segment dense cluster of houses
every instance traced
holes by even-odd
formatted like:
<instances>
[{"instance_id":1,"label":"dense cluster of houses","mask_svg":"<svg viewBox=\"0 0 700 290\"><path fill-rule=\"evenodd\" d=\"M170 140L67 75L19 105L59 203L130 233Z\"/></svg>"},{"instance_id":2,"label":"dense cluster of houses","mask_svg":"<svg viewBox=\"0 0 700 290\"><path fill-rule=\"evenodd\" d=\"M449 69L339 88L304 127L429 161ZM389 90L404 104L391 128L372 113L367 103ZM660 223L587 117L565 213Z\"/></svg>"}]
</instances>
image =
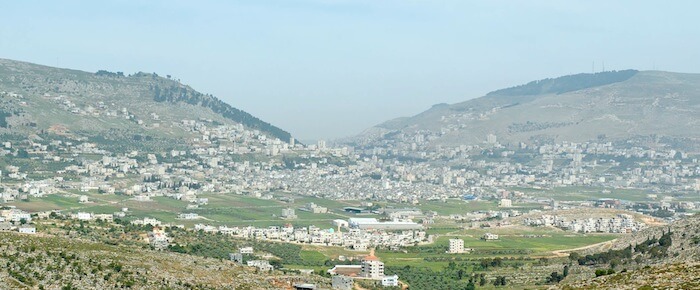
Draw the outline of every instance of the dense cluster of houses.
<instances>
[{"instance_id":1,"label":"dense cluster of houses","mask_svg":"<svg viewBox=\"0 0 700 290\"><path fill-rule=\"evenodd\" d=\"M233 227L221 226L217 227L200 224L196 224L194 230L202 230L206 232L225 234L248 239L275 241L331 246L341 246L350 249L361 251L365 251L369 248L374 247L381 247L396 248L409 246L413 246L423 243L430 242L431 238L422 230L387 231L381 230L346 229L344 232L337 228L322 229L316 226L300 227L294 227L291 225L281 226L273 226L262 228L250 226L244 227Z\"/></svg>"},{"instance_id":2,"label":"dense cluster of houses","mask_svg":"<svg viewBox=\"0 0 700 290\"><path fill-rule=\"evenodd\" d=\"M633 216L626 214L619 214L613 218L591 218L575 219L571 220L564 217L553 215L543 215L538 218L524 218L524 224L530 226L551 226L574 232L587 233L597 232L610 233L631 233L636 232L646 227L645 223L636 221Z\"/></svg>"}]
</instances>

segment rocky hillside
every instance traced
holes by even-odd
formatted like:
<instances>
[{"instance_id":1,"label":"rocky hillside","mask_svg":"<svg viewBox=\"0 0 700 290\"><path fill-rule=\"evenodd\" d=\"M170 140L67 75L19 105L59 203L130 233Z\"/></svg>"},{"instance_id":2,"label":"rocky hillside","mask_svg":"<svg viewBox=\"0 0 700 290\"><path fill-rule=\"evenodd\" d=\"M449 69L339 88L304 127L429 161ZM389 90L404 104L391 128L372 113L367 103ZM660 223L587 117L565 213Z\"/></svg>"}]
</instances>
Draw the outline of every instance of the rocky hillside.
<instances>
[{"instance_id":1,"label":"rocky hillside","mask_svg":"<svg viewBox=\"0 0 700 290\"><path fill-rule=\"evenodd\" d=\"M425 140L431 145L445 145L480 144L485 142L489 134L495 135L501 144L534 143L552 141L569 141L580 142L592 140L614 141L640 138L685 146L697 146L700 134L696 129L700 122L700 74L687 74L656 71L641 71L628 70L591 74L581 74L537 81L520 86L495 91L482 97L451 105L445 104L436 105L424 112L412 117L392 120L367 130L351 142L363 145L379 144L383 141L400 138L407 140Z\"/></svg>"},{"instance_id":2,"label":"rocky hillside","mask_svg":"<svg viewBox=\"0 0 700 290\"><path fill-rule=\"evenodd\" d=\"M0 272L0 289L113 289L122 288L145 289L292 289L292 284L304 282L320 283L327 286L328 282L319 277L285 275L280 272L264 273L257 273L253 268L238 266L229 261L166 252L162 252L126 246L115 246L55 237L39 237L23 235L16 233L0 233L0 262L3 266Z\"/></svg>"},{"instance_id":3,"label":"rocky hillside","mask_svg":"<svg viewBox=\"0 0 700 290\"><path fill-rule=\"evenodd\" d=\"M610 275L603 276L593 279L577 282L562 286L561 289L630 289L641 290L664 289L700 289L700 263L682 263L678 264L671 264L659 266L651 266L636 270Z\"/></svg>"},{"instance_id":4,"label":"rocky hillside","mask_svg":"<svg viewBox=\"0 0 700 290\"><path fill-rule=\"evenodd\" d=\"M572 253L572 259L579 264L581 268L595 269L595 278L577 279L571 279L559 286L566 289L700 289L700 246L700 215L696 215L676 222L669 225L646 229L638 233L617 239L613 244L602 249L592 249L584 253ZM611 271L606 273L602 271Z\"/></svg>"},{"instance_id":5,"label":"rocky hillside","mask_svg":"<svg viewBox=\"0 0 700 290\"><path fill-rule=\"evenodd\" d=\"M659 239L665 234L670 234L671 245L668 248L666 257L658 262L663 263L672 263L694 261L700 261L700 215L696 215L672 223L668 225L648 228L634 235L628 235L616 240L610 249L617 250L621 250L631 245L634 246L641 244L651 239Z\"/></svg>"},{"instance_id":6,"label":"rocky hillside","mask_svg":"<svg viewBox=\"0 0 700 290\"><path fill-rule=\"evenodd\" d=\"M291 137L289 133L227 104L213 96L200 93L169 76L161 77L154 73L136 73L130 76L120 72L97 71L97 73L55 68L0 58L0 133L35 134L50 133L77 136L110 138L115 141L137 137L138 141L162 141L163 145L181 141L189 135L181 126L185 120L206 120L214 125L227 124L241 124L250 130L259 130L263 134L286 141Z\"/></svg>"}]
</instances>

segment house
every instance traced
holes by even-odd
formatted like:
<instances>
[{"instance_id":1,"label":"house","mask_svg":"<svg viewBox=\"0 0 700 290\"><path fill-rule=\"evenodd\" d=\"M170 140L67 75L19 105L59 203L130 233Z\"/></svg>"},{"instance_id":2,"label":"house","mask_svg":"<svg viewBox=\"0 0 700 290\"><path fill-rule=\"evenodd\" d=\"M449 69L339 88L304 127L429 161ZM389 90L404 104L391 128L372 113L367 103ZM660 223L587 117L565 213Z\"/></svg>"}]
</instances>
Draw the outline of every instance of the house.
<instances>
[{"instance_id":1,"label":"house","mask_svg":"<svg viewBox=\"0 0 700 290\"><path fill-rule=\"evenodd\" d=\"M26 213L20 210L13 210L12 213L10 220L16 223L16 222L20 222L23 220L27 222L31 222L32 219L30 214L28 213Z\"/></svg>"},{"instance_id":2,"label":"house","mask_svg":"<svg viewBox=\"0 0 700 290\"><path fill-rule=\"evenodd\" d=\"M305 207L299 209L313 213L327 213L328 211L329 210L325 207L319 206L312 202L305 204Z\"/></svg>"},{"instance_id":3,"label":"house","mask_svg":"<svg viewBox=\"0 0 700 290\"><path fill-rule=\"evenodd\" d=\"M495 234L489 233L487 233L482 236L483 241L484 240L498 240L499 238L499 236Z\"/></svg>"},{"instance_id":4,"label":"house","mask_svg":"<svg viewBox=\"0 0 700 290\"><path fill-rule=\"evenodd\" d=\"M184 219L189 220L198 219L199 217L200 216L196 213L180 213L178 216L179 219Z\"/></svg>"},{"instance_id":5,"label":"house","mask_svg":"<svg viewBox=\"0 0 700 290\"><path fill-rule=\"evenodd\" d=\"M113 222L114 216L111 214L94 214L93 217L96 220L101 220L107 222Z\"/></svg>"},{"instance_id":6,"label":"house","mask_svg":"<svg viewBox=\"0 0 700 290\"><path fill-rule=\"evenodd\" d=\"M269 264L269 261L265 260L250 260L252 261L248 261L247 264L248 266L255 267L262 271L271 271L274 269L272 265Z\"/></svg>"},{"instance_id":7,"label":"house","mask_svg":"<svg viewBox=\"0 0 700 290\"><path fill-rule=\"evenodd\" d=\"M253 247L242 247L244 248L240 248L239 251L240 254L253 254L254 250L253 252Z\"/></svg>"},{"instance_id":8,"label":"house","mask_svg":"<svg viewBox=\"0 0 700 290\"><path fill-rule=\"evenodd\" d=\"M88 221L93 219L92 213L80 212L76 213L78 214L73 215L73 218L76 219L84 221Z\"/></svg>"},{"instance_id":9,"label":"house","mask_svg":"<svg viewBox=\"0 0 700 290\"><path fill-rule=\"evenodd\" d=\"M229 256L230 260L234 262L234 263L241 264L243 263L243 255L240 253L229 253Z\"/></svg>"},{"instance_id":10,"label":"house","mask_svg":"<svg viewBox=\"0 0 700 290\"><path fill-rule=\"evenodd\" d=\"M464 253L464 240L460 239L450 239L449 242L449 249L447 253L451 253L455 254Z\"/></svg>"},{"instance_id":11,"label":"house","mask_svg":"<svg viewBox=\"0 0 700 290\"><path fill-rule=\"evenodd\" d=\"M512 200L508 199L501 199L499 203L499 207L508 208L512 207Z\"/></svg>"},{"instance_id":12,"label":"house","mask_svg":"<svg viewBox=\"0 0 700 290\"><path fill-rule=\"evenodd\" d=\"M12 225L10 223L6 222L0 222L0 232L7 231L13 230L12 229Z\"/></svg>"},{"instance_id":13,"label":"house","mask_svg":"<svg viewBox=\"0 0 700 290\"><path fill-rule=\"evenodd\" d=\"M144 218L139 220L135 220L131 222L132 224L137 225L143 225L141 226L150 225L155 227L161 225L161 222L156 219L152 218L148 218L146 217Z\"/></svg>"},{"instance_id":14,"label":"house","mask_svg":"<svg viewBox=\"0 0 700 290\"><path fill-rule=\"evenodd\" d=\"M296 213L295 215L295 210L291 208L284 208L282 212L282 218L287 219L296 219L297 217Z\"/></svg>"},{"instance_id":15,"label":"house","mask_svg":"<svg viewBox=\"0 0 700 290\"><path fill-rule=\"evenodd\" d=\"M26 234L36 234L36 228L34 227L21 227L18 229L19 233Z\"/></svg>"},{"instance_id":16,"label":"house","mask_svg":"<svg viewBox=\"0 0 700 290\"><path fill-rule=\"evenodd\" d=\"M398 286L398 277L397 275L394 275L390 276L385 276L383 277L381 282L382 286L387 287L393 287Z\"/></svg>"},{"instance_id":17,"label":"house","mask_svg":"<svg viewBox=\"0 0 700 290\"><path fill-rule=\"evenodd\" d=\"M155 227L148 235L149 244L155 249L158 250L162 250L166 249L169 245L169 238L165 232L157 227Z\"/></svg>"},{"instance_id":18,"label":"house","mask_svg":"<svg viewBox=\"0 0 700 290\"><path fill-rule=\"evenodd\" d=\"M144 195L138 195L133 198L136 201L144 202L151 201L150 196Z\"/></svg>"},{"instance_id":19,"label":"house","mask_svg":"<svg viewBox=\"0 0 700 290\"><path fill-rule=\"evenodd\" d=\"M377 279L384 277L384 263L379 260L374 254L374 249L372 249L369 255L363 258L361 266L361 276L366 278Z\"/></svg>"}]
</instances>

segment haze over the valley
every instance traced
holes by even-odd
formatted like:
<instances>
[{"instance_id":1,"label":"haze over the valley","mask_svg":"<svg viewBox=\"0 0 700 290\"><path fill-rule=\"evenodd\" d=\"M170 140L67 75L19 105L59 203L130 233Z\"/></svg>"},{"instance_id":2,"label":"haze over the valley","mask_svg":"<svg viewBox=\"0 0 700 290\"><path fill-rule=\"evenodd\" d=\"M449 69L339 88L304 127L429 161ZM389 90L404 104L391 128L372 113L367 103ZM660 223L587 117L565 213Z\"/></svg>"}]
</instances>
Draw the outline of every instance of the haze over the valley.
<instances>
[{"instance_id":1,"label":"haze over the valley","mask_svg":"<svg viewBox=\"0 0 700 290\"><path fill-rule=\"evenodd\" d=\"M115 1L9 2L4 4L0 28L0 57L95 72L102 69L130 74L140 71L169 75L288 131L301 139L330 139L357 134L365 129L397 117L415 115L438 103L456 103L484 95L489 91L526 83L533 80L592 71L628 69L697 72L700 27L696 20L697 2L687 1L667 3L632 1L501 2L435 1L233 1L183 2L163 1L131 2Z\"/></svg>"}]
</instances>

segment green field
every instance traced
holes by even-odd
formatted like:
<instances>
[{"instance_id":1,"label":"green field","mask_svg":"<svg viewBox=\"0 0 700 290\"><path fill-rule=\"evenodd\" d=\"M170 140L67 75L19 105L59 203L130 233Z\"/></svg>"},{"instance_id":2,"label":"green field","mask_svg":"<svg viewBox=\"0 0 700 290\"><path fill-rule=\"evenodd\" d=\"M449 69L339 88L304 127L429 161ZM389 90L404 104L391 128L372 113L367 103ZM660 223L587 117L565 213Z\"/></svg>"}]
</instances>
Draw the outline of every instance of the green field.
<instances>
[{"instance_id":1,"label":"green field","mask_svg":"<svg viewBox=\"0 0 700 290\"><path fill-rule=\"evenodd\" d=\"M469 212L484 210L493 210L498 208L497 203L490 201L482 201L478 200L472 201L467 201L456 199L450 199L445 202L437 201L427 201L415 206L424 211L434 211L441 215L461 214L465 214Z\"/></svg>"},{"instance_id":2,"label":"green field","mask_svg":"<svg viewBox=\"0 0 700 290\"><path fill-rule=\"evenodd\" d=\"M602 198L610 198L636 202L643 201L651 201L647 198L647 194L651 194L654 192L638 189L624 189L604 188L594 187L573 186L569 187L557 187L550 189L545 189L541 190L524 188L511 188L513 189L527 193L536 197L547 198L552 198L561 201L579 201L594 200ZM664 196L660 194L659 196Z\"/></svg>"},{"instance_id":3,"label":"green field","mask_svg":"<svg viewBox=\"0 0 700 290\"><path fill-rule=\"evenodd\" d=\"M517 258L552 257L552 251L573 249L612 240L617 236L600 234L589 235L569 234L555 234L547 236L529 238L521 236L503 236L494 241L486 241L479 239L475 232L470 236L443 236L438 238L434 244L419 247L406 253L380 250L376 254L388 266L411 266L426 267L438 271L447 266L453 259L468 260L476 260L484 258L502 257ZM472 248L475 252L462 254L448 254L443 251L447 250L450 238L459 238L464 240L466 248Z\"/></svg>"},{"instance_id":4,"label":"green field","mask_svg":"<svg viewBox=\"0 0 700 290\"><path fill-rule=\"evenodd\" d=\"M36 212L54 210L63 210L83 207L85 205L78 202L78 197L66 197L59 195L54 194L39 198L30 198L30 201L17 201L12 203L8 203L8 205L15 206L20 209L25 210L31 212Z\"/></svg>"}]
</instances>

